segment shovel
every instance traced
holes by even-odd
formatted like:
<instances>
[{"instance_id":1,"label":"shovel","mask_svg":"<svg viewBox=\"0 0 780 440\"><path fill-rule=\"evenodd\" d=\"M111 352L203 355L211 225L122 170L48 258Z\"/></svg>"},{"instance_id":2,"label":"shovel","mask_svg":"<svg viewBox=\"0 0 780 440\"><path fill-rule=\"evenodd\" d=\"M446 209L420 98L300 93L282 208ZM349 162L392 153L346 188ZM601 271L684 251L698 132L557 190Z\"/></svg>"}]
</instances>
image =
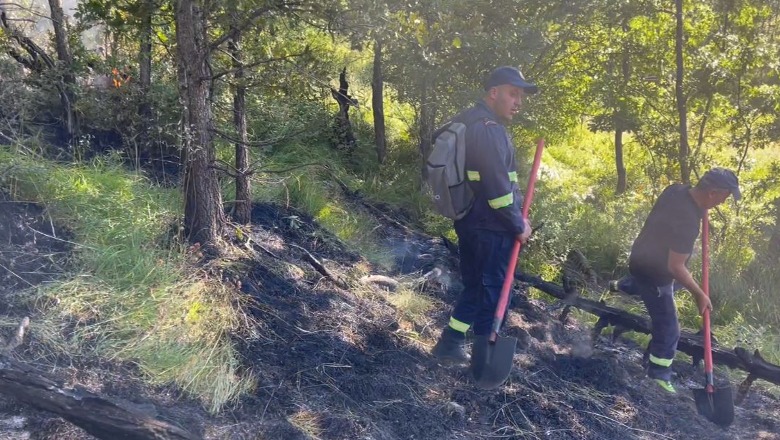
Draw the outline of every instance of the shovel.
<instances>
[{"instance_id":1,"label":"shovel","mask_svg":"<svg viewBox=\"0 0 780 440\"><path fill-rule=\"evenodd\" d=\"M711 345L710 318L710 310L705 310L703 316L704 357L705 373L705 389L693 389L695 402L699 414L721 427L728 427L734 421L734 405L732 388L728 386L715 389L713 375L713 365ZM709 296L709 224L706 210L702 223L702 290Z\"/></svg>"},{"instance_id":2,"label":"shovel","mask_svg":"<svg viewBox=\"0 0 780 440\"><path fill-rule=\"evenodd\" d=\"M516 241L513 247L506 272L506 277L504 281L495 313L491 332L487 335L475 336L472 348L471 370L478 388L483 389L495 389L505 382L511 372L517 339L511 337L499 336L499 331L503 322L513 281L517 258L521 248L521 241ZM539 139L522 209L523 219L527 218L533 194L538 171L544 146L544 139Z\"/></svg>"}]
</instances>

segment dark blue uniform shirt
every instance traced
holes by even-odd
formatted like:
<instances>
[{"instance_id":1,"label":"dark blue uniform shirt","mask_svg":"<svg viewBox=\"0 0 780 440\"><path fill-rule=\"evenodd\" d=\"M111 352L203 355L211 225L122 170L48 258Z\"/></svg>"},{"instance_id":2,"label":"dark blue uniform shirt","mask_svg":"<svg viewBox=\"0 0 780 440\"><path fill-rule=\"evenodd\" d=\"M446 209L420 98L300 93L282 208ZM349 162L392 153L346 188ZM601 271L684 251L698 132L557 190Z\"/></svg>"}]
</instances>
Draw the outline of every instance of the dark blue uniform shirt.
<instances>
[{"instance_id":1,"label":"dark blue uniform shirt","mask_svg":"<svg viewBox=\"0 0 780 440\"><path fill-rule=\"evenodd\" d=\"M514 147L504 126L498 122L498 118L487 106L484 102L480 101L472 107L455 117L454 121L463 122L467 125L466 136L466 156L465 163L467 179L475 194L474 204L470 212L464 217L456 222L456 227L482 229L519 234L523 232L524 228L521 211L523 196L519 189Z\"/></svg>"},{"instance_id":2,"label":"dark blue uniform shirt","mask_svg":"<svg viewBox=\"0 0 780 440\"><path fill-rule=\"evenodd\" d=\"M699 234L703 212L696 204L689 192L690 185L674 184L666 188L659 197L647 218L641 231L633 244L629 261L629 269L631 274L639 280L659 287L670 285L673 281L673 277L668 268L668 258L670 250L682 254L691 254L696 240Z\"/></svg>"}]
</instances>

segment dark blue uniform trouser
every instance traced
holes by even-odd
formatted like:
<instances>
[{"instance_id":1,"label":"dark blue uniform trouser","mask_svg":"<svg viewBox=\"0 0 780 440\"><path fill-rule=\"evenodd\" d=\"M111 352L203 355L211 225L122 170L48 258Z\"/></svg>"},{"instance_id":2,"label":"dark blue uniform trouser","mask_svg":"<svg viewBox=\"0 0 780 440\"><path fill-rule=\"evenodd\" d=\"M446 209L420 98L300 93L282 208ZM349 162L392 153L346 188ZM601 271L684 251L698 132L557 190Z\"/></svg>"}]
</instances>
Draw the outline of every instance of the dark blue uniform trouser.
<instances>
[{"instance_id":1,"label":"dark blue uniform trouser","mask_svg":"<svg viewBox=\"0 0 780 440\"><path fill-rule=\"evenodd\" d=\"M648 375L653 378L669 381L671 377L671 367L676 351L680 335L680 330L677 312L674 300L674 284L660 287L640 281L630 275L620 281L619 289L627 293L641 296L650 317L652 329L649 349L650 353Z\"/></svg>"},{"instance_id":2,"label":"dark blue uniform trouser","mask_svg":"<svg viewBox=\"0 0 780 440\"><path fill-rule=\"evenodd\" d=\"M509 232L502 232L469 228L455 228L459 239L460 270L464 288L451 316L449 327L463 334L472 326L475 335L485 335L490 333L495 312L505 278L507 267L515 240L515 235Z\"/></svg>"}]
</instances>

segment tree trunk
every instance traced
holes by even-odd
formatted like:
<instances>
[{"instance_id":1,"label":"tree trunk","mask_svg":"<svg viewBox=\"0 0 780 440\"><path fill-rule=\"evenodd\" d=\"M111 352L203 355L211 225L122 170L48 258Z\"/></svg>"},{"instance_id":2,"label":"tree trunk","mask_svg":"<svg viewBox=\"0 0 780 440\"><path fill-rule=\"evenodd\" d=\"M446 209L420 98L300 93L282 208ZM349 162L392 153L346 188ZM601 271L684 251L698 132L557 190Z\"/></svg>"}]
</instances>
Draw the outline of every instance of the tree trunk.
<instances>
[{"instance_id":1,"label":"tree trunk","mask_svg":"<svg viewBox=\"0 0 780 440\"><path fill-rule=\"evenodd\" d=\"M356 145L356 139L353 132L349 118L349 110L350 106L354 106L358 103L349 94L349 84L346 78L346 68L345 66L339 76L339 81L340 85L338 90L331 88L332 95L339 105L339 111L336 117L335 130L336 144L336 148L343 150L350 154L352 153Z\"/></svg>"},{"instance_id":2,"label":"tree trunk","mask_svg":"<svg viewBox=\"0 0 780 440\"><path fill-rule=\"evenodd\" d=\"M183 147L185 207L185 227L190 241L206 245L215 243L217 237L221 234L225 221L220 188L214 167L215 155L211 129L213 121L209 101L209 91L210 73L207 62L208 53L206 13L199 2L191 0L176 0L175 14L180 98L183 110Z\"/></svg>"},{"instance_id":3,"label":"tree trunk","mask_svg":"<svg viewBox=\"0 0 780 440\"><path fill-rule=\"evenodd\" d=\"M618 120L616 121L615 138L615 160L617 175L617 179L616 194L618 195L623 194L626 190L626 171L623 158L623 131Z\"/></svg>"},{"instance_id":4,"label":"tree trunk","mask_svg":"<svg viewBox=\"0 0 780 440\"><path fill-rule=\"evenodd\" d=\"M9 39L16 41L18 48L10 45L6 48L8 54L18 62L30 70L40 74L46 70L55 67L55 63L49 55L31 39L23 34L19 29L12 25L11 20L4 8L2 3L0 3L0 27ZM20 50L23 50L27 55L26 57Z\"/></svg>"},{"instance_id":5,"label":"tree trunk","mask_svg":"<svg viewBox=\"0 0 780 440\"><path fill-rule=\"evenodd\" d=\"M234 37L227 43L232 59L232 65L235 70L234 77L235 81L233 106L234 120L237 136L235 147L236 160L235 167L237 173L235 187L235 203L233 216L236 222L243 224L250 224L252 203L251 194L251 183L249 177L248 141L246 111L246 87L244 83L244 72L241 48L241 42L242 34L240 30L234 29Z\"/></svg>"},{"instance_id":6,"label":"tree trunk","mask_svg":"<svg viewBox=\"0 0 780 440\"><path fill-rule=\"evenodd\" d=\"M139 106L139 115L141 119L141 123L139 129L140 144L145 148L149 148L149 128L152 124L151 117L151 105L149 101L149 92L151 85L151 64L152 42L152 17L154 9L154 4L153 0L146 0L141 7L141 19L139 58L139 85L141 92L141 102ZM136 157L137 162L140 159Z\"/></svg>"},{"instance_id":7,"label":"tree trunk","mask_svg":"<svg viewBox=\"0 0 780 440\"><path fill-rule=\"evenodd\" d=\"M683 27L684 23L683 16L683 0L675 0L676 10L676 42L675 46L676 58L676 75L675 92L679 117L679 127L680 139L678 159L680 167L681 179L683 183L690 184L690 171L688 162L689 156L689 146L687 130L687 116L686 99L683 88L684 70L684 61L683 56L684 40Z\"/></svg>"},{"instance_id":8,"label":"tree trunk","mask_svg":"<svg viewBox=\"0 0 780 440\"><path fill-rule=\"evenodd\" d=\"M77 115L74 110L75 102L75 77L72 71L72 59L69 46L61 0L49 0L52 22L54 30L57 55L60 62L62 84L59 86L60 98L63 108L63 117L66 131L69 139L69 143L71 147L75 147L79 133L79 127Z\"/></svg>"},{"instance_id":9,"label":"tree trunk","mask_svg":"<svg viewBox=\"0 0 780 440\"><path fill-rule=\"evenodd\" d=\"M616 195L622 194L626 191L627 183L626 171L623 158L623 137L625 125L623 119L615 118L615 161L617 176ZM630 77L630 53L624 41L621 59L621 70L622 76L621 93L625 94ZM621 27L625 35L629 32L628 19L624 16L621 23Z\"/></svg>"},{"instance_id":10,"label":"tree trunk","mask_svg":"<svg viewBox=\"0 0 780 440\"><path fill-rule=\"evenodd\" d=\"M375 140L378 162L383 165L386 157L386 137L383 98L383 82L382 59L382 42L376 38L374 49L374 56L372 86L372 103L374 120Z\"/></svg>"},{"instance_id":11,"label":"tree trunk","mask_svg":"<svg viewBox=\"0 0 780 440\"><path fill-rule=\"evenodd\" d=\"M430 152L433 132L436 131L434 127L436 115L436 110L435 106L430 98L431 93L433 89L432 81L426 76L422 89L419 116L419 131L420 151L424 162L427 158Z\"/></svg>"}]
</instances>

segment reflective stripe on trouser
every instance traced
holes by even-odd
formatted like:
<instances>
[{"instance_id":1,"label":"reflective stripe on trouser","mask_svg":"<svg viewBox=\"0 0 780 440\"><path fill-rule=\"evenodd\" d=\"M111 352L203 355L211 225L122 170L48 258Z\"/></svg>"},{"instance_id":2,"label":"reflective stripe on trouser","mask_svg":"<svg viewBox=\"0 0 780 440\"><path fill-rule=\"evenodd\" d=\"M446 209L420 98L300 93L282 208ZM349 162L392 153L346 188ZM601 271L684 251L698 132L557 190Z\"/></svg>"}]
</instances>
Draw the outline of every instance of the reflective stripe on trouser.
<instances>
[{"instance_id":1,"label":"reflective stripe on trouser","mask_svg":"<svg viewBox=\"0 0 780 440\"><path fill-rule=\"evenodd\" d=\"M496 308L505 276L508 263L515 238L513 233L455 227L459 240L460 268L464 289L454 309L450 323L451 328L453 320L460 323L473 324L474 335L484 335L490 332Z\"/></svg>"},{"instance_id":2,"label":"reflective stripe on trouser","mask_svg":"<svg viewBox=\"0 0 780 440\"><path fill-rule=\"evenodd\" d=\"M449 323L449 327L461 333L465 333L469 330L470 324L461 321L453 317L451 317Z\"/></svg>"},{"instance_id":3,"label":"reflective stripe on trouser","mask_svg":"<svg viewBox=\"0 0 780 440\"><path fill-rule=\"evenodd\" d=\"M671 377L671 366L677 349L677 345L680 337L680 330L674 298L673 285L658 287L641 283L635 279L634 284L641 296L651 319L652 337L649 346L650 360L649 364L648 375L653 378L669 381Z\"/></svg>"}]
</instances>

